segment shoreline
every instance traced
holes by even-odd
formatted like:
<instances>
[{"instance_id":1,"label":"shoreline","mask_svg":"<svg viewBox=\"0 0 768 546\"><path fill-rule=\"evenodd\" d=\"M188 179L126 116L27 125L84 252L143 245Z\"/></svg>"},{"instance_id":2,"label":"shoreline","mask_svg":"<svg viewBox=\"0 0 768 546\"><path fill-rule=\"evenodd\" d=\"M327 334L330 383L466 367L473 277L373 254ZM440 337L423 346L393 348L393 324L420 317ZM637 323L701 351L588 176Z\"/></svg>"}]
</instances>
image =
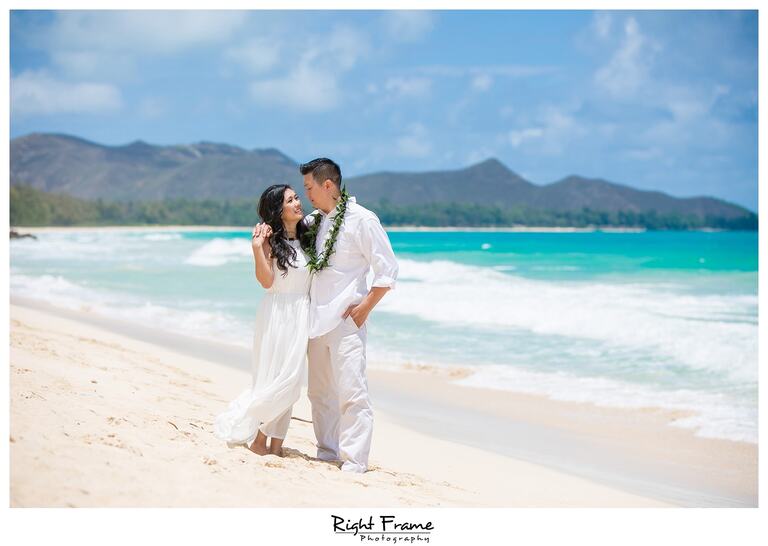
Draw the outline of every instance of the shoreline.
<instances>
[{"instance_id":1,"label":"shoreline","mask_svg":"<svg viewBox=\"0 0 768 546\"><path fill-rule=\"evenodd\" d=\"M551 468L637 494L680 505L694 507L757 506L758 488L758 445L746 442L695 436L694 431L670 426L670 421L687 416L686 412L652 407L637 409L598 406L592 403L555 400L539 395L472 387L453 383L450 374L439 369L431 372L413 371L416 381L403 381L403 371L391 372L371 370L371 392L379 394L379 405L399 422L416 430L518 459L545 465ZM415 408L420 419L408 420ZM486 424L487 428L477 431L477 422ZM505 430L508 434L498 435L497 430Z\"/></svg>"},{"instance_id":2,"label":"shoreline","mask_svg":"<svg viewBox=\"0 0 768 546\"><path fill-rule=\"evenodd\" d=\"M646 228L632 227L598 227L545 227L537 226L481 227L443 226L438 227L416 226L384 226L386 231L395 232L453 232L548 233L591 233L595 232L616 233L642 233L653 231ZM90 231L138 232L151 231L179 231L183 232L230 231L249 231L253 226L213 226L191 225L149 225L122 226L11 226L12 229L26 233L44 233ZM676 230L682 232L721 232L734 231L715 228L696 228L698 229Z\"/></svg>"},{"instance_id":3,"label":"shoreline","mask_svg":"<svg viewBox=\"0 0 768 546\"><path fill-rule=\"evenodd\" d=\"M695 437L692 431L668 426L668 421L681 416L669 410L636 410L598 407L591 404L559 401L540 396L464 386L451 383L462 371L420 367L395 371L373 367L368 371L377 419L403 427L402 435L419 434L433 441L449 442L453 451L459 446L481 450L505 461L541 465L549 470L643 498L683 506L757 506L757 445ZM187 356L194 355L219 368L224 365L236 374L247 374L249 363L247 350L160 332L83 312L65 310L12 298L12 314L24 311L39 313L53 321L61 320L74 321L84 328L97 328L154 346L153 352L170 350ZM409 466L415 464L391 448L386 454ZM477 430L477 422L488 423L488 427ZM429 464L423 464L423 472L429 472Z\"/></svg>"}]
</instances>

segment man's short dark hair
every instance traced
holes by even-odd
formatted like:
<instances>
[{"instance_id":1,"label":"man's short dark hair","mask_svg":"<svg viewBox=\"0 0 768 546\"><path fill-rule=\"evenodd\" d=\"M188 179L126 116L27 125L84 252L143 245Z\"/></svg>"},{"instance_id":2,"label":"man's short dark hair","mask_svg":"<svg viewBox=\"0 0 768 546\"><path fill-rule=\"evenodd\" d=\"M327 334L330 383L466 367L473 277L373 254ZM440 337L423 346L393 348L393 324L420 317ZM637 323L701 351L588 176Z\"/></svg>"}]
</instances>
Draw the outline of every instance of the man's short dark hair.
<instances>
[{"instance_id":1,"label":"man's short dark hair","mask_svg":"<svg viewBox=\"0 0 768 546\"><path fill-rule=\"evenodd\" d=\"M316 158L309 162L300 165L299 169L302 175L312 174L313 179L316 183L321 184L327 179L330 179L340 190L342 178L340 167L333 161L327 158Z\"/></svg>"}]
</instances>

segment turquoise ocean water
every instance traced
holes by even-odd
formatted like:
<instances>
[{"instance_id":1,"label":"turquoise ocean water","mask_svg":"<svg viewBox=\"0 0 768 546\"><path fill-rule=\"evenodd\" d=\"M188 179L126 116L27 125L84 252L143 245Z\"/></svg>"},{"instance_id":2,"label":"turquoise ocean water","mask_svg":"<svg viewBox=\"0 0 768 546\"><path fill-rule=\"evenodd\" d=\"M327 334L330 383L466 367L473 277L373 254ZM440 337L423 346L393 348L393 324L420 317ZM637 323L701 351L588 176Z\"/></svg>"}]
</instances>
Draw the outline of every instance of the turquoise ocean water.
<instances>
[{"instance_id":1,"label":"turquoise ocean water","mask_svg":"<svg viewBox=\"0 0 768 546\"><path fill-rule=\"evenodd\" d=\"M624 407L651 406L695 411L695 415L672 424L694 429L699 435L757 442L757 294L758 236L752 232L596 232L562 233L456 232L394 232L388 233L401 265L397 288L383 299L369 322L369 358L372 365L412 363L467 366L477 371L464 384L548 395L553 398ZM38 241L15 240L10 243L11 294L38 299L63 307L87 310L176 332L250 347L253 316L263 292L254 277L248 231L157 231L106 230L41 233Z\"/></svg>"}]
</instances>

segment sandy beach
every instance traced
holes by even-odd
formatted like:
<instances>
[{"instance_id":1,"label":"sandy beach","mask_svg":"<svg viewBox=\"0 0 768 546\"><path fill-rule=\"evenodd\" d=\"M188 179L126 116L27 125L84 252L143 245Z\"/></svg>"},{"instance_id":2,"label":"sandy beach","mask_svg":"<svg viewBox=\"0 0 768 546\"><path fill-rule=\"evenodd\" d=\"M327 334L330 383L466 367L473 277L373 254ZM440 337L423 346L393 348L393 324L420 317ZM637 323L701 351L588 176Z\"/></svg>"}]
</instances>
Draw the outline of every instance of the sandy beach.
<instances>
[{"instance_id":1,"label":"sandy beach","mask_svg":"<svg viewBox=\"0 0 768 546\"><path fill-rule=\"evenodd\" d=\"M247 371L216 362L217 346L157 332L150 342L140 329L77 311L61 311L12 301L10 382L11 418L10 455L11 507L85 506L257 506L290 507L371 506L410 507L569 507L646 507L708 505L737 506L757 505L757 448L751 444L696 438L691 432L664 425L670 416L658 411L615 411L584 404L554 402L543 398L452 385L457 372L434 369L373 370L369 373L376 414L370 471L361 476L342 473L336 465L316 460L309 405L305 395L295 407L284 458L256 456L244 448L229 449L211 434L213 418L250 380ZM454 425L447 431L446 418Z\"/></svg>"}]
</instances>

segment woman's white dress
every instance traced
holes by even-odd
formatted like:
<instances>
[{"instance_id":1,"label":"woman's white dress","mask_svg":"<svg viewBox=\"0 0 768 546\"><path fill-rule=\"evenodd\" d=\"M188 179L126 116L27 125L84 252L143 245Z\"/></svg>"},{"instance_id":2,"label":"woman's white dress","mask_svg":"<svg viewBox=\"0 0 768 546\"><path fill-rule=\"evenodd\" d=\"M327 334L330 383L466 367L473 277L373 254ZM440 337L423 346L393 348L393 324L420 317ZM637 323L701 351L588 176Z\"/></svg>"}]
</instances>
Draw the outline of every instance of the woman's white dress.
<instances>
[{"instance_id":1,"label":"woman's white dress","mask_svg":"<svg viewBox=\"0 0 768 546\"><path fill-rule=\"evenodd\" d=\"M306 377L309 313L310 270L306 267L307 259L297 240L288 242L297 250L296 267L289 267L286 277L273 260L274 281L262 300L257 313L254 329L252 359L252 387L241 393L215 421L214 430L215 435L230 445L251 444L260 428L267 437L284 438L290 421L292 405L299 399L302 385Z\"/></svg>"}]
</instances>

